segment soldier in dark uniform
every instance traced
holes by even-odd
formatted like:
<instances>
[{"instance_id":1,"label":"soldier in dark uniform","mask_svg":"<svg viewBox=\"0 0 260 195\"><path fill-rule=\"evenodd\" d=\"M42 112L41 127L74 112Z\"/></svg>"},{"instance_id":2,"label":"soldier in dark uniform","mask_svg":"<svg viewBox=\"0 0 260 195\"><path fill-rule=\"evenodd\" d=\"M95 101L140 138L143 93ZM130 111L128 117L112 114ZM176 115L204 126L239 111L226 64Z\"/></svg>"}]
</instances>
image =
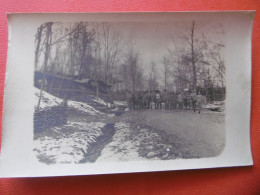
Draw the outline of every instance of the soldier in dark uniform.
<instances>
[{"instance_id":1,"label":"soldier in dark uniform","mask_svg":"<svg viewBox=\"0 0 260 195\"><path fill-rule=\"evenodd\" d=\"M131 91L126 91L126 98L129 109L133 109L133 101L132 96L130 92Z\"/></svg>"},{"instance_id":2,"label":"soldier in dark uniform","mask_svg":"<svg viewBox=\"0 0 260 195\"><path fill-rule=\"evenodd\" d=\"M155 100L156 104L155 108L157 109L160 108L161 109L162 108L161 95L159 90L157 90L155 94Z\"/></svg>"},{"instance_id":3,"label":"soldier in dark uniform","mask_svg":"<svg viewBox=\"0 0 260 195\"><path fill-rule=\"evenodd\" d=\"M137 105L137 103L136 92L133 92L132 95L132 108L135 109Z\"/></svg>"},{"instance_id":4,"label":"soldier in dark uniform","mask_svg":"<svg viewBox=\"0 0 260 195\"><path fill-rule=\"evenodd\" d=\"M172 101L171 99L172 103L172 108L175 109L176 109L177 96L176 93L172 92Z\"/></svg>"},{"instance_id":5,"label":"soldier in dark uniform","mask_svg":"<svg viewBox=\"0 0 260 195\"><path fill-rule=\"evenodd\" d=\"M178 109L183 109L183 97L182 93L178 93L177 98L177 105Z\"/></svg>"},{"instance_id":6,"label":"soldier in dark uniform","mask_svg":"<svg viewBox=\"0 0 260 195\"><path fill-rule=\"evenodd\" d=\"M142 92L139 92L138 95L138 109L142 109L142 105L143 107L142 102L143 96Z\"/></svg>"},{"instance_id":7,"label":"soldier in dark uniform","mask_svg":"<svg viewBox=\"0 0 260 195\"><path fill-rule=\"evenodd\" d=\"M195 92L192 92L191 95L192 102L192 106L194 113L196 111L197 97Z\"/></svg>"},{"instance_id":8,"label":"soldier in dark uniform","mask_svg":"<svg viewBox=\"0 0 260 195\"><path fill-rule=\"evenodd\" d=\"M162 94L161 97L161 102L164 103L165 106L164 106L166 110L167 95L167 93L166 89L165 89Z\"/></svg>"},{"instance_id":9,"label":"soldier in dark uniform","mask_svg":"<svg viewBox=\"0 0 260 195\"><path fill-rule=\"evenodd\" d=\"M183 104L185 109L187 110L188 103L188 99L186 91L183 95Z\"/></svg>"},{"instance_id":10,"label":"soldier in dark uniform","mask_svg":"<svg viewBox=\"0 0 260 195\"><path fill-rule=\"evenodd\" d=\"M150 108L152 108L152 95L150 91L147 96L147 101L148 99L147 105L148 110Z\"/></svg>"}]
</instances>

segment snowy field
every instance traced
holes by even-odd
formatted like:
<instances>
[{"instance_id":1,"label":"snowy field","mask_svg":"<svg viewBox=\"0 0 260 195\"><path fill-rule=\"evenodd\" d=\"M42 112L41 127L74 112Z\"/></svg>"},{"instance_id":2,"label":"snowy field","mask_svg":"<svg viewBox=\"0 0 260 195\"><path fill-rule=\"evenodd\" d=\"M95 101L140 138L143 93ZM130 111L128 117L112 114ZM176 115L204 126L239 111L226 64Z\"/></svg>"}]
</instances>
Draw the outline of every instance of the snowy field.
<instances>
[{"instance_id":1,"label":"snowy field","mask_svg":"<svg viewBox=\"0 0 260 195\"><path fill-rule=\"evenodd\" d=\"M50 136L46 136L38 138L39 139L34 140L34 152L38 159L43 162L50 164L55 163L78 163L86 157L87 151L89 145L96 142L96 138L102 135L101 127L102 129L105 124L99 122L83 123L69 122L68 124L61 127L53 127L47 131L52 132Z\"/></svg>"}]
</instances>

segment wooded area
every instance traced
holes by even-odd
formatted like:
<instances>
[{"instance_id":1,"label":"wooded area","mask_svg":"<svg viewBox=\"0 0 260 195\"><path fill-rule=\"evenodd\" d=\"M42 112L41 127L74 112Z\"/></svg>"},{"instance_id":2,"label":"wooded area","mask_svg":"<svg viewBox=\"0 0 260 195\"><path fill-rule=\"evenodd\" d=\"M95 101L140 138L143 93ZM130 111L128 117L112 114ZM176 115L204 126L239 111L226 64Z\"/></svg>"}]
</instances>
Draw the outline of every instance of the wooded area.
<instances>
[{"instance_id":1,"label":"wooded area","mask_svg":"<svg viewBox=\"0 0 260 195\"><path fill-rule=\"evenodd\" d=\"M220 89L221 93L225 93L225 63L223 55L223 49L225 46L222 39L225 33L221 26L217 28L210 27L213 32L208 33L206 28L198 22L192 21L184 25L181 33L168 38L172 47L165 46L165 54L161 56L161 60L156 62L151 59L144 59L143 54L136 45L138 41L128 36L119 28L117 23L102 22L98 23L81 22L69 23L48 22L43 24L38 28L35 39L35 70L40 71L43 75L41 82L41 92L45 89L46 81L46 74L50 74L79 81L90 80L96 81L96 96L98 97L100 92L99 87L100 82L112 87L112 90L116 92L123 91L149 91L162 90L180 92L187 89L197 92L198 89L206 91ZM41 98L41 93L38 103L38 107L40 106ZM150 64L144 64L148 61L150 60ZM223 95L219 98L223 100ZM212 37L216 35L217 39Z\"/></svg>"}]
</instances>

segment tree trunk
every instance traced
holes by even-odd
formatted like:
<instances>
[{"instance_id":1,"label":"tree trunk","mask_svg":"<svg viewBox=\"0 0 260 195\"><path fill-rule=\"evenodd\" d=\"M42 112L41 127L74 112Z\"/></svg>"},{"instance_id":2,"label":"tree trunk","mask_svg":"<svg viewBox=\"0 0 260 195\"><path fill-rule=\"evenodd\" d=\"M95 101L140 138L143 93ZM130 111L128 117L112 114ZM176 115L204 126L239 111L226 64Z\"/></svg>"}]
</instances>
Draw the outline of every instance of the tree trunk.
<instances>
[{"instance_id":1,"label":"tree trunk","mask_svg":"<svg viewBox=\"0 0 260 195\"><path fill-rule=\"evenodd\" d=\"M38 29L37 36L36 34L37 38L36 36L37 43L35 53L35 60L34 65L35 63L35 68L37 67L39 55L39 51L41 42L43 27L43 25L41 25Z\"/></svg>"},{"instance_id":2,"label":"tree trunk","mask_svg":"<svg viewBox=\"0 0 260 195\"><path fill-rule=\"evenodd\" d=\"M194 51L194 33L195 27L195 23L193 20L192 24L191 33L191 59L193 74L193 89L196 94L197 92L197 80L196 69L196 65Z\"/></svg>"},{"instance_id":3,"label":"tree trunk","mask_svg":"<svg viewBox=\"0 0 260 195\"><path fill-rule=\"evenodd\" d=\"M45 89L46 72L48 63L49 56L50 52L50 48L52 32L52 26L53 22L52 24L51 22L46 24L46 36L45 49L44 66L43 71L42 86L41 84L40 94L38 102L37 109L41 108L40 107L40 105L42 97L42 93L43 89Z\"/></svg>"}]
</instances>

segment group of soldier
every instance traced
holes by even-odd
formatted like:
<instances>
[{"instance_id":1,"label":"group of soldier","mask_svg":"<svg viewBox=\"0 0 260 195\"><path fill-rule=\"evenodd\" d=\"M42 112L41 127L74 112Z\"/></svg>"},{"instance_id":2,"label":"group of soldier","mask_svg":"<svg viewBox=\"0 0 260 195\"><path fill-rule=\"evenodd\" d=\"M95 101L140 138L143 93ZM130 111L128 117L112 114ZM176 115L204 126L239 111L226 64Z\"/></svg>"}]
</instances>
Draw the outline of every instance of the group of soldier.
<instances>
[{"instance_id":1,"label":"group of soldier","mask_svg":"<svg viewBox=\"0 0 260 195\"><path fill-rule=\"evenodd\" d=\"M178 110L187 109L191 109L195 112L197 109L200 114L202 100L203 98L199 91L196 95L196 93L190 90L182 92L169 92L165 90L161 93L158 89L154 91L142 91L130 93L132 92L128 91L126 95L128 105L130 109L180 109Z\"/></svg>"}]
</instances>

